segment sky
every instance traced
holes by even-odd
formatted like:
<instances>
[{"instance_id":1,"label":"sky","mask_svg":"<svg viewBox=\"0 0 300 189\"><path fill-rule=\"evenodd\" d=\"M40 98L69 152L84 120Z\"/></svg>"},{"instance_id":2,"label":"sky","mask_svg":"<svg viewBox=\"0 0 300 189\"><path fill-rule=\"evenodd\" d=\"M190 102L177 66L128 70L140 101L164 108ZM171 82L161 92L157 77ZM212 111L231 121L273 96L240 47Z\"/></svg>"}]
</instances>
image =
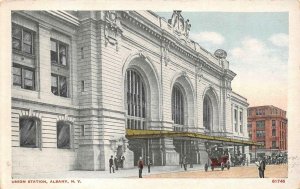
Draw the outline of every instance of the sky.
<instances>
[{"instance_id":1,"label":"sky","mask_svg":"<svg viewBox=\"0 0 300 189\"><path fill-rule=\"evenodd\" d=\"M288 28L288 12L196 12L184 12L183 10L182 14L185 19L189 19L191 25L190 34L190 38L195 41L201 46L212 53L216 50L221 48L226 51L228 55L226 59L230 62L230 69L237 74L232 83L233 91L247 98L249 106L272 105L287 110L288 60L288 38L289 33ZM159 16L163 17L167 20L172 17L172 12L156 12Z\"/></svg>"}]
</instances>

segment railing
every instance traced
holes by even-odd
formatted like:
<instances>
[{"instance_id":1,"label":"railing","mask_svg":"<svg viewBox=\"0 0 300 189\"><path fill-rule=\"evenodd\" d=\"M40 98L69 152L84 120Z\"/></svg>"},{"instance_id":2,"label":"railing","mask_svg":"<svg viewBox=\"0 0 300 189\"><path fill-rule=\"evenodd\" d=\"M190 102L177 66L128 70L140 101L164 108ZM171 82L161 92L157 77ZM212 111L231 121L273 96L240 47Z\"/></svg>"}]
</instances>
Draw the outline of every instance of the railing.
<instances>
[{"instance_id":1,"label":"railing","mask_svg":"<svg viewBox=\"0 0 300 189\"><path fill-rule=\"evenodd\" d=\"M146 122L144 118L138 118L128 117L127 120L126 125L127 123L127 129L142 130L143 130L147 129L146 124Z\"/></svg>"}]
</instances>

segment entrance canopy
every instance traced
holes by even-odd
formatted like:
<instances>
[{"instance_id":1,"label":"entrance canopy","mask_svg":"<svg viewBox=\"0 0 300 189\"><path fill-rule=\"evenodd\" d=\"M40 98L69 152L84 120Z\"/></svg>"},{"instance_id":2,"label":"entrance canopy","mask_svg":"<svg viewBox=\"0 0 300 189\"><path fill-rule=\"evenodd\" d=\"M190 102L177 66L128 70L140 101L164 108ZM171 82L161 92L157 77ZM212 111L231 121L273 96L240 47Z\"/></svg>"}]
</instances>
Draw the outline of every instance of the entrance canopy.
<instances>
[{"instance_id":1,"label":"entrance canopy","mask_svg":"<svg viewBox=\"0 0 300 189\"><path fill-rule=\"evenodd\" d=\"M245 140L235 139L225 137L217 136L212 136L198 133L186 132L167 131L163 130L140 130L126 129L126 137L130 139L139 138L145 138L143 139L150 138L159 138L163 137L176 138L200 139L206 141L215 142L219 142L227 144L237 145L254 146L259 146L261 145L257 143L249 140Z\"/></svg>"}]
</instances>

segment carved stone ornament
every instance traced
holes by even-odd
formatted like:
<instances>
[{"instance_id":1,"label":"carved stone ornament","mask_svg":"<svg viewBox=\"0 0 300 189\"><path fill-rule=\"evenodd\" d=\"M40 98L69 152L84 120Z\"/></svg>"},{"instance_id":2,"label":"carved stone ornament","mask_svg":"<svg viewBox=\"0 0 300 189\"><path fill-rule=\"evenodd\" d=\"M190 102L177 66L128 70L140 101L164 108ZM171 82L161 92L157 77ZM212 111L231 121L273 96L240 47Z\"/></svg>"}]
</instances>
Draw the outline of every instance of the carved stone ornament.
<instances>
[{"instance_id":1,"label":"carved stone ornament","mask_svg":"<svg viewBox=\"0 0 300 189\"><path fill-rule=\"evenodd\" d=\"M217 49L214 53L215 56L220 59L226 59L227 55L227 52L225 50L221 49Z\"/></svg>"},{"instance_id":2,"label":"carved stone ornament","mask_svg":"<svg viewBox=\"0 0 300 189\"><path fill-rule=\"evenodd\" d=\"M170 48L170 44L165 44L163 48L163 57L162 55L163 59L163 60L165 64L166 67L170 61L171 61L169 55Z\"/></svg>"},{"instance_id":3,"label":"carved stone ornament","mask_svg":"<svg viewBox=\"0 0 300 189\"><path fill-rule=\"evenodd\" d=\"M116 153L119 146L122 146L122 149L125 154L128 144L128 139L124 138L126 137L121 137L117 138L113 137L110 141L110 143L112 151Z\"/></svg>"},{"instance_id":4,"label":"carved stone ornament","mask_svg":"<svg viewBox=\"0 0 300 189\"><path fill-rule=\"evenodd\" d=\"M203 65L201 64L197 66L196 69L196 73L199 78L199 82L203 77L203 72L202 74L203 69L202 71Z\"/></svg>"},{"instance_id":5,"label":"carved stone ornament","mask_svg":"<svg viewBox=\"0 0 300 189\"><path fill-rule=\"evenodd\" d=\"M143 59L146 59L146 56L145 56L143 51L141 49L138 53L139 57Z\"/></svg>"},{"instance_id":6,"label":"carved stone ornament","mask_svg":"<svg viewBox=\"0 0 300 189\"><path fill-rule=\"evenodd\" d=\"M117 15L116 11L105 11L105 24L104 28L105 42L105 46L107 46L109 44L115 46L116 46L116 50L118 51L118 41L120 38L122 34L122 32L119 20L117 19Z\"/></svg>"},{"instance_id":7,"label":"carved stone ornament","mask_svg":"<svg viewBox=\"0 0 300 189\"><path fill-rule=\"evenodd\" d=\"M231 96L231 95L228 91L227 94L227 98L229 98L230 100Z\"/></svg>"},{"instance_id":8,"label":"carved stone ornament","mask_svg":"<svg viewBox=\"0 0 300 189\"><path fill-rule=\"evenodd\" d=\"M231 82L227 80L226 81L226 87L230 90L232 90L231 86Z\"/></svg>"},{"instance_id":9,"label":"carved stone ornament","mask_svg":"<svg viewBox=\"0 0 300 189\"><path fill-rule=\"evenodd\" d=\"M182 71L182 74L181 75L185 78L187 78L187 72L186 71Z\"/></svg>"},{"instance_id":10,"label":"carved stone ornament","mask_svg":"<svg viewBox=\"0 0 300 189\"><path fill-rule=\"evenodd\" d=\"M179 35L183 35L187 37L189 36L189 32L191 27L191 24L189 24L189 20L184 20L183 16L181 15L181 11L177 10L174 10L172 16L172 18L168 20L168 22L173 28L176 34L177 33Z\"/></svg>"}]
</instances>

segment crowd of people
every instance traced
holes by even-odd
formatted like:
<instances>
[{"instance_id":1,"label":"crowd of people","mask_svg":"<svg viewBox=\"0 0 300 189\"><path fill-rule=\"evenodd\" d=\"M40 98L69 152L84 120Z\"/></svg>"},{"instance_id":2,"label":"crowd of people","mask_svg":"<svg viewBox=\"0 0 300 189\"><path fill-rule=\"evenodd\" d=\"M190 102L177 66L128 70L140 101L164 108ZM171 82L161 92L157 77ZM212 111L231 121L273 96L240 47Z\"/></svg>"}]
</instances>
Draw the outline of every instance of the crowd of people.
<instances>
[{"instance_id":1,"label":"crowd of people","mask_svg":"<svg viewBox=\"0 0 300 189\"><path fill-rule=\"evenodd\" d=\"M249 164L248 159L247 159L245 154L234 154L236 155L231 155L231 159L230 160L232 164L232 166L244 166Z\"/></svg>"},{"instance_id":2,"label":"crowd of people","mask_svg":"<svg viewBox=\"0 0 300 189\"><path fill-rule=\"evenodd\" d=\"M270 156L261 156L254 160L255 163L258 168L259 172L259 176L260 178L264 178L264 172L266 168L266 165L271 164L286 164L288 160L287 153L278 153L276 154L274 153ZM229 154L228 150L220 150L220 148L211 148L208 152L210 157L216 157L225 155L228 156L230 155L230 159L232 166L244 166L249 164L250 163L244 154L239 153L232 155ZM124 168L124 164L125 158L124 156L112 156L109 160L109 169L110 173L113 173L120 168ZM142 157L140 157L137 163L137 165L139 172L139 178L142 178L142 174L144 166L145 165L147 165L148 169L148 173L150 173L152 162L149 156L147 156L144 163L144 161ZM182 157L180 160L181 169L183 167L184 170L187 171L188 164L190 164L190 168L194 167L192 161L188 159L186 155L182 155ZM207 171L209 166L206 162L205 167L205 171Z\"/></svg>"},{"instance_id":3,"label":"crowd of people","mask_svg":"<svg viewBox=\"0 0 300 189\"><path fill-rule=\"evenodd\" d=\"M266 164L287 164L288 162L288 160L287 153L279 153L277 154L273 154L270 156L266 156Z\"/></svg>"},{"instance_id":4,"label":"crowd of people","mask_svg":"<svg viewBox=\"0 0 300 189\"><path fill-rule=\"evenodd\" d=\"M109 160L110 173L113 173L111 172L115 173L115 170L119 170L119 168L124 168L124 164L125 158L124 156L114 156L116 157L111 156L111 158Z\"/></svg>"},{"instance_id":5,"label":"crowd of people","mask_svg":"<svg viewBox=\"0 0 300 189\"><path fill-rule=\"evenodd\" d=\"M110 173L115 173L116 170L119 170L119 168L124 168L124 164L125 158L124 156L115 156L115 158L112 154L111 157L109 160L109 169ZM142 178L142 172L145 164L143 159L144 158L140 157L137 163L137 165L139 172L139 178ZM152 162L149 156L147 156L146 160L146 164L148 168L148 173L150 173L151 169Z\"/></svg>"}]
</instances>

